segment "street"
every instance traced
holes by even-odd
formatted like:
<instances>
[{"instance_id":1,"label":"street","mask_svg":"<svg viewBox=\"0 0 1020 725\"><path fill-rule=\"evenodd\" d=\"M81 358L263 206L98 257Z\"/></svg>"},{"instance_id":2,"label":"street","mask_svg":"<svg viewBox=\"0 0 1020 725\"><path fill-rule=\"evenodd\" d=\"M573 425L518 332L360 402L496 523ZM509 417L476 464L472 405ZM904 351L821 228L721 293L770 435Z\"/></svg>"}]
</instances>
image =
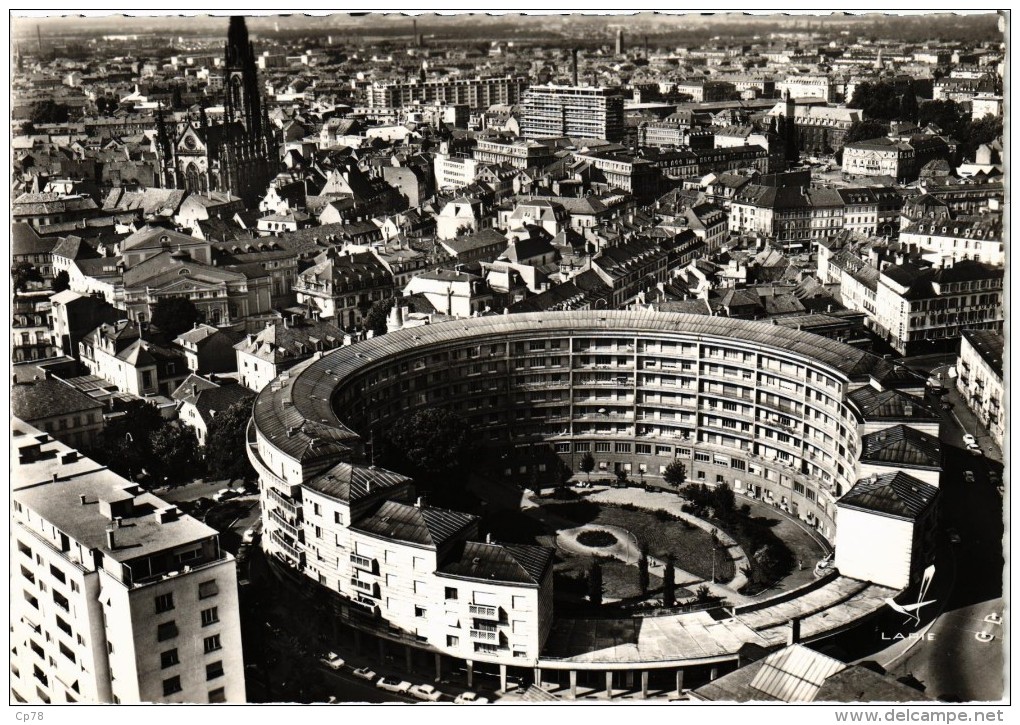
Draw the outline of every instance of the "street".
<instances>
[{"instance_id":1,"label":"street","mask_svg":"<svg viewBox=\"0 0 1020 725\"><path fill-rule=\"evenodd\" d=\"M942 700L957 702L1001 700L1003 696L1003 563L1003 497L989 479L990 472L1002 473L1001 453L968 409L951 381L945 380L949 393L943 397L952 404L951 410L943 410L943 423L940 436L944 455L942 482L941 518L943 531L953 529L961 537L958 545L943 544L937 564L939 574L952 573L951 589L939 587L937 604L939 614L918 639L899 642L870 658L884 665L895 677L912 676L924 685L926 694ZM973 455L965 450L962 437L967 432L975 435L985 455ZM974 474L974 483L967 483L963 476L967 470ZM935 368L934 373L947 370L945 365Z\"/></svg>"}]
</instances>

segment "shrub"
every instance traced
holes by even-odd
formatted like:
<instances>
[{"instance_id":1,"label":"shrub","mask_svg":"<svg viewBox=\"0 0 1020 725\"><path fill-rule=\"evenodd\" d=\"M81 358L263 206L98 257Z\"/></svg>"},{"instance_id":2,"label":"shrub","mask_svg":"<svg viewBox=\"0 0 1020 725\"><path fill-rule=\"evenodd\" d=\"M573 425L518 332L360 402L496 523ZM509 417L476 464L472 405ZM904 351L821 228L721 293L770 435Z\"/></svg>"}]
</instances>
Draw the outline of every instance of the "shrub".
<instances>
[{"instance_id":1,"label":"shrub","mask_svg":"<svg viewBox=\"0 0 1020 725\"><path fill-rule=\"evenodd\" d=\"M585 546L601 548L611 546L617 543L618 539L615 534L604 530L587 530L580 533L577 537L577 542Z\"/></svg>"}]
</instances>

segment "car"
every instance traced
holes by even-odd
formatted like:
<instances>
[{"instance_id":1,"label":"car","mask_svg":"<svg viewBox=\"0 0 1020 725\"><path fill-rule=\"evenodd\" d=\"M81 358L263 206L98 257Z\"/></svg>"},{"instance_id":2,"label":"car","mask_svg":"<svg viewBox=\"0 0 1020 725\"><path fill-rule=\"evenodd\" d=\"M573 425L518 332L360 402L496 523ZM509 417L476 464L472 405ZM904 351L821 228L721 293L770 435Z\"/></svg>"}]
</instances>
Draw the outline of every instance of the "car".
<instances>
[{"instance_id":1,"label":"car","mask_svg":"<svg viewBox=\"0 0 1020 725\"><path fill-rule=\"evenodd\" d=\"M322 662L331 669L335 670L339 670L343 668L346 662L337 654L333 652L330 652L322 658Z\"/></svg>"},{"instance_id":2,"label":"car","mask_svg":"<svg viewBox=\"0 0 1020 725\"><path fill-rule=\"evenodd\" d=\"M474 692L468 691L457 696L454 700L454 704L486 704L490 701L485 697L480 696Z\"/></svg>"},{"instance_id":3,"label":"car","mask_svg":"<svg viewBox=\"0 0 1020 725\"><path fill-rule=\"evenodd\" d=\"M402 681L395 678L386 677L382 677L376 682L375 686L380 689L395 693L407 693L411 687L411 683L406 681Z\"/></svg>"},{"instance_id":4,"label":"car","mask_svg":"<svg viewBox=\"0 0 1020 725\"><path fill-rule=\"evenodd\" d=\"M953 544L961 544L961 538L958 532L954 529L948 529L947 533L949 541Z\"/></svg>"},{"instance_id":5,"label":"car","mask_svg":"<svg viewBox=\"0 0 1020 725\"><path fill-rule=\"evenodd\" d=\"M964 434L962 439L965 445L969 446L973 445L977 445L976 437L971 434Z\"/></svg>"},{"instance_id":6,"label":"car","mask_svg":"<svg viewBox=\"0 0 1020 725\"><path fill-rule=\"evenodd\" d=\"M261 531L261 521L258 521L245 531L242 537L242 543L247 544L252 544Z\"/></svg>"},{"instance_id":7,"label":"car","mask_svg":"<svg viewBox=\"0 0 1020 725\"><path fill-rule=\"evenodd\" d=\"M229 487L221 489L212 497L215 502L222 502L235 498L239 495Z\"/></svg>"},{"instance_id":8,"label":"car","mask_svg":"<svg viewBox=\"0 0 1020 725\"><path fill-rule=\"evenodd\" d=\"M376 673L367 667L361 667L353 670L352 674L356 677L369 681L373 681L376 677Z\"/></svg>"},{"instance_id":9,"label":"car","mask_svg":"<svg viewBox=\"0 0 1020 725\"><path fill-rule=\"evenodd\" d=\"M968 470L964 472L964 476L965 482L970 483L975 483L975 476L973 472Z\"/></svg>"},{"instance_id":10,"label":"car","mask_svg":"<svg viewBox=\"0 0 1020 725\"><path fill-rule=\"evenodd\" d=\"M967 446L967 451L974 455L981 455L982 451L980 447L976 444L972 444L968 443Z\"/></svg>"},{"instance_id":11,"label":"car","mask_svg":"<svg viewBox=\"0 0 1020 725\"><path fill-rule=\"evenodd\" d=\"M424 701L437 702L443 694L433 686L427 684L413 685L408 692L411 696Z\"/></svg>"}]
</instances>

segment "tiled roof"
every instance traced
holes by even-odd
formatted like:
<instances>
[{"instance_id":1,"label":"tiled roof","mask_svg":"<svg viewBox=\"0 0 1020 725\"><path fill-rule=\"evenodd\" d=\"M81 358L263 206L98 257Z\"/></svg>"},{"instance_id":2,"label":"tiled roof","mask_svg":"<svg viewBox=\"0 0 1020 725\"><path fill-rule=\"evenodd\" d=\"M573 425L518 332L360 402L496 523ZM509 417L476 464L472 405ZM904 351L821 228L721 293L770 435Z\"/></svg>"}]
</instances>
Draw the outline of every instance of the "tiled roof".
<instances>
[{"instance_id":1,"label":"tiled roof","mask_svg":"<svg viewBox=\"0 0 1020 725\"><path fill-rule=\"evenodd\" d=\"M352 529L391 540L397 540L436 550L442 548L447 541L462 534L477 521L477 517L470 514L443 509L414 506L393 501L387 501L374 513L353 524Z\"/></svg>"},{"instance_id":2,"label":"tiled roof","mask_svg":"<svg viewBox=\"0 0 1020 725\"><path fill-rule=\"evenodd\" d=\"M873 463L881 465L892 465L916 468L941 468L942 459L939 438L902 424L865 435L862 439L862 451L860 459L861 463Z\"/></svg>"},{"instance_id":3,"label":"tiled roof","mask_svg":"<svg viewBox=\"0 0 1020 725\"><path fill-rule=\"evenodd\" d=\"M463 578L511 583L539 585L542 581L553 562L555 549L539 546L486 543L469 541L464 543L452 552L452 558L444 562L440 568L440 573Z\"/></svg>"},{"instance_id":4,"label":"tiled roof","mask_svg":"<svg viewBox=\"0 0 1020 725\"><path fill-rule=\"evenodd\" d=\"M848 395L848 400L859 410L866 420L872 421L883 420L901 420L911 422L927 421L936 422L942 420L937 412L927 406L922 398L896 390L878 390L868 385L853 391Z\"/></svg>"},{"instance_id":5,"label":"tiled roof","mask_svg":"<svg viewBox=\"0 0 1020 725\"><path fill-rule=\"evenodd\" d=\"M16 384L11 388L11 412L17 417L28 422L54 417L78 413L82 411L99 410L103 407L102 403L83 393L61 380L52 378Z\"/></svg>"},{"instance_id":6,"label":"tiled roof","mask_svg":"<svg viewBox=\"0 0 1020 725\"><path fill-rule=\"evenodd\" d=\"M915 520L933 503L938 494L937 488L901 471L860 479L837 503L838 507L847 508L878 513L899 519Z\"/></svg>"},{"instance_id":7,"label":"tiled roof","mask_svg":"<svg viewBox=\"0 0 1020 725\"><path fill-rule=\"evenodd\" d=\"M328 497L347 503L351 503L383 489L389 489L410 482L409 478L400 474L372 466L365 466L342 462L322 473L306 481L303 485Z\"/></svg>"}]
</instances>

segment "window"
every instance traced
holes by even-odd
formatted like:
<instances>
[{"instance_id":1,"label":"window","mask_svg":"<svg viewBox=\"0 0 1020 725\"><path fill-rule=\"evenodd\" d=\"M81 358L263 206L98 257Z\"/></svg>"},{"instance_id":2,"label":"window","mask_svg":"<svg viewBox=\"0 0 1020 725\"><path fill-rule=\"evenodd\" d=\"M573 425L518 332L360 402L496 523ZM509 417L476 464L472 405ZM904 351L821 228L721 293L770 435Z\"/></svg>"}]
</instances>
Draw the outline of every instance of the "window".
<instances>
[{"instance_id":1,"label":"window","mask_svg":"<svg viewBox=\"0 0 1020 725\"><path fill-rule=\"evenodd\" d=\"M169 621L159 625L157 631L157 641L165 641L178 636L178 630L175 621Z\"/></svg>"},{"instance_id":2,"label":"window","mask_svg":"<svg viewBox=\"0 0 1020 725\"><path fill-rule=\"evenodd\" d=\"M415 617L425 617L427 612L425 608L420 606L415 606Z\"/></svg>"},{"instance_id":3,"label":"window","mask_svg":"<svg viewBox=\"0 0 1020 725\"><path fill-rule=\"evenodd\" d=\"M162 652L160 656L161 662L161 668L165 669L179 664L178 652L176 648Z\"/></svg>"},{"instance_id":4,"label":"window","mask_svg":"<svg viewBox=\"0 0 1020 725\"><path fill-rule=\"evenodd\" d=\"M155 599L155 609L156 613L160 613L170 611L174 609L173 593L168 593L166 594L158 595Z\"/></svg>"},{"instance_id":5,"label":"window","mask_svg":"<svg viewBox=\"0 0 1020 725\"><path fill-rule=\"evenodd\" d=\"M446 643L448 647L454 647L459 646L459 637L452 635L447 635L446 639Z\"/></svg>"},{"instance_id":6,"label":"window","mask_svg":"<svg viewBox=\"0 0 1020 725\"><path fill-rule=\"evenodd\" d=\"M221 649L222 647L219 634L204 638L203 644L205 653L209 653Z\"/></svg>"},{"instance_id":7,"label":"window","mask_svg":"<svg viewBox=\"0 0 1020 725\"><path fill-rule=\"evenodd\" d=\"M203 628L219 621L218 614L218 607L212 607L201 612L201 619Z\"/></svg>"},{"instance_id":8,"label":"window","mask_svg":"<svg viewBox=\"0 0 1020 725\"><path fill-rule=\"evenodd\" d=\"M59 649L62 655L73 663L77 662L74 652L62 642L59 642Z\"/></svg>"},{"instance_id":9,"label":"window","mask_svg":"<svg viewBox=\"0 0 1020 725\"><path fill-rule=\"evenodd\" d=\"M222 703L226 702L225 693L225 688L221 687L210 691L209 694L209 703Z\"/></svg>"},{"instance_id":10,"label":"window","mask_svg":"<svg viewBox=\"0 0 1020 725\"><path fill-rule=\"evenodd\" d=\"M216 661L206 666L206 672L207 680L212 680L224 676L223 661Z\"/></svg>"},{"instance_id":11,"label":"window","mask_svg":"<svg viewBox=\"0 0 1020 725\"><path fill-rule=\"evenodd\" d=\"M56 616L56 622L58 627L64 632L69 635L73 634L72 633L72 629L70 625L59 616Z\"/></svg>"},{"instance_id":12,"label":"window","mask_svg":"<svg viewBox=\"0 0 1020 725\"><path fill-rule=\"evenodd\" d=\"M201 582L199 585L199 599L205 599L214 596L218 593L218 587L215 580L210 580L205 582Z\"/></svg>"},{"instance_id":13,"label":"window","mask_svg":"<svg viewBox=\"0 0 1020 725\"><path fill-rule=\"evenodd\" d=\"M51 564L50 567L50 572L53 577L62 583L66 583L66 577L64 573L60 569L55 566Z\"/></svg>"},{"instance_id":14,"label":"window","mask_svg":"<svg viewBox=\"0 0 1020 725\"><path fill-rule=\"evenodd\" d=\"M168 696L182 691L182 688L179 676L175 676L163 681L163 695Z\"/></svg>"},{"instance_id":15,"label":"window","mask_svg":"<svg viewBox=\"0 0 1020 725\"><path fill-rule=\"evenodd\" d=\"M445 599L450 600L458 600L458 590L453 587L445 587Z\"/></svg>"},{"instance_id":16,"label":"window","mask_svg":"<svg viewBox=\"0 0 1020 725\"><path fill-rule=\"evenodd\" d=\"M595 448L596 452L601 453L609 453L611 450L611 444L607 442L595 442Z\"/></svg>"},{"instance_id":17,"label":"window","mask_svg":"<svg viewBox=\"0 0 1020 725\"><path fill-rule=\"evenodd\" d=\"M60 607L66 611L69 611L69 603L68 599L61 594L55 591L52 592L53 601Z\"/></svg>"},{"instance_id":18,"label":"window","mask_svg":"<svg viewBox=\"0 0 1020 725\"><path fill-rule=\"evenodd\" d=\"M334 512L334 523L339 524L343 524L342 518L340 512Z\"/></svg>"}]
</instances>

